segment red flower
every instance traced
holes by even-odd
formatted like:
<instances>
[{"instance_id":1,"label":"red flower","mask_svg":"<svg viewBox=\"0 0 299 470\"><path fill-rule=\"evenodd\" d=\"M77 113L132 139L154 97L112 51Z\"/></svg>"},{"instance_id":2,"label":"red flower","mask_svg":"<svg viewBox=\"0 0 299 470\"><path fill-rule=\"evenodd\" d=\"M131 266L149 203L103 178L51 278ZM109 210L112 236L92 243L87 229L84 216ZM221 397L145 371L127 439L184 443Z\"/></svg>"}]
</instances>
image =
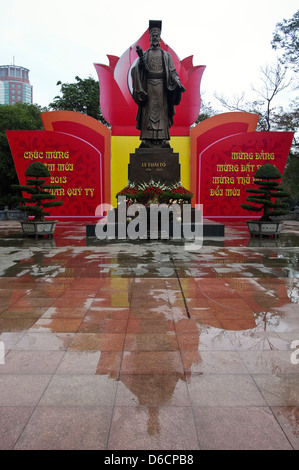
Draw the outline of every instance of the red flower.
<instances>
[{"instance_id":1,"label":"red flower","mask_svg":"<svg viewBox=\"0 0 299 470\"><path fill-rule=\"evenodd\" d=\"M163 194L163 190L157 187L149 187L144 190L143 189L143 194L148 196L155 195L161 196Z\"/></svg>"},{"instance_id":2,"label":"red flower","mask_svg":"<svg viewBox=\"0 0 299 470\"><path fill-rule=\"evenodd\" d=\"M171 194L184 196L191 197L189 198L193 197L193 193L188 190L185 188L181 186L177 186L179 187L172 188L170 191Z\"/></svg>"},{"instance_id":3,"label":"red flower","mask_svg":"<svg viewBox=\"0 0 299 470\"><path fill-rule=\"evenodd\" d=\"M138 191L137 189L131 187L127 187L123 189L117 194L120 195L137 195Z\"/></svg>"}]
</instances>

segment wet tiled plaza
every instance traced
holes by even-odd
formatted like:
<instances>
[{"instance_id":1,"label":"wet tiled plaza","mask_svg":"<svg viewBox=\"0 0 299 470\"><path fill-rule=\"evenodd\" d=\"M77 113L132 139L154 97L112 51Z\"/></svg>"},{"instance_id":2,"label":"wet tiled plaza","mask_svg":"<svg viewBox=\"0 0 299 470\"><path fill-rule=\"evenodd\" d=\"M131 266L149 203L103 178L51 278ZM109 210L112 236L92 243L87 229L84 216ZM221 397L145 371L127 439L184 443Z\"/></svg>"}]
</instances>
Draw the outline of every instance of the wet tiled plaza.
<instances>
[{"instance_id":1,"label":"wet tiled plaza","mask_svg":"<svg viewBox=\"0 0 299 470\"><path fill-rule=\"evenodd\" d=\"M0 344L6 356L0 365L0 449L202 450L209 449L299 449L299 353L295 348L299 341L299 222L286 221L279 239L250 239L244 223L226 224L225 238L207 238L199 251L188 251L183 241L102 241L86 238L85 223L59 222L54 239L22 238L19 222L0 222Z\"/></svg>"}]
</instances>

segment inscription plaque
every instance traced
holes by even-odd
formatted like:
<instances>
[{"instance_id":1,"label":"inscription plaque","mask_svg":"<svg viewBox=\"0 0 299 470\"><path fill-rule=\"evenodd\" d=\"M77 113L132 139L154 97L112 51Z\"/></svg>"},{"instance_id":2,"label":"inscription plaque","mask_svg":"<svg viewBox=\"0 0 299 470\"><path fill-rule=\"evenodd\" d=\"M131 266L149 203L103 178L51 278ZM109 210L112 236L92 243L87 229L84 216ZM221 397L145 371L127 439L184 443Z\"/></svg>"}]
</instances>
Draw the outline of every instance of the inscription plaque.
<instances>
[{"instance_id":1,"label":"inscription plaque","mask_svg":"<svg viewBox=\"0 0 299 470\"><path fill-rule=\"evenodd\" d=\"M179 155L178 153L174 153L172 148L157 148L153 149L149 148L137 148L134 154L130 154L130 162L128 166L128 175L129 181L142 183L143 182L148 182L151 180L163 182L169 184L173 184L180 181L180 172Z\"/></svg>"}]
</instances>

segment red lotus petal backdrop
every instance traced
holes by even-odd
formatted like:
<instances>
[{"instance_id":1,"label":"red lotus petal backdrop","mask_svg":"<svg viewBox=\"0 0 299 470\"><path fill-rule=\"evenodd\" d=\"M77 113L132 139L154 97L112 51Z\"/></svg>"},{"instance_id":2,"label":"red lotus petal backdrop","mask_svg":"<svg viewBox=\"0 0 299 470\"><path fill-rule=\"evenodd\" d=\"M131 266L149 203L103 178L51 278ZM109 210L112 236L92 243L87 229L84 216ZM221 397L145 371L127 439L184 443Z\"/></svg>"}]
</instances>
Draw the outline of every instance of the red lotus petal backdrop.
<instances>
[{"instance_id":1,"label":"red lotus petal backdrop","mask_svg":"<svg viewBox=\"0 0 299 470\"><path fill-rule=\"evenodd\" d=\"M136 120L137 106L133 100L130 92L131 80L130 72L133 64L137 58L136 45L138 44L144 51L150 47L148 29L132 46L128 48L120 58L114 56L108 55L109 65L98 64L94 64L99 77L100 87L100 106L104 117L112 125L112 135L140 135L136 128ZM180 61L175 52L161 40L161 47L170 53L173 59L175 67L186 90L182 97L181 103L176 109L176 114L174 117L174 123L170 130L171 136L182 135L189 136L190 126L195 122L200 110L200 84L205 66L198 66L194 67L192 63L192 56Z\"/></svg>"}]
</instances>

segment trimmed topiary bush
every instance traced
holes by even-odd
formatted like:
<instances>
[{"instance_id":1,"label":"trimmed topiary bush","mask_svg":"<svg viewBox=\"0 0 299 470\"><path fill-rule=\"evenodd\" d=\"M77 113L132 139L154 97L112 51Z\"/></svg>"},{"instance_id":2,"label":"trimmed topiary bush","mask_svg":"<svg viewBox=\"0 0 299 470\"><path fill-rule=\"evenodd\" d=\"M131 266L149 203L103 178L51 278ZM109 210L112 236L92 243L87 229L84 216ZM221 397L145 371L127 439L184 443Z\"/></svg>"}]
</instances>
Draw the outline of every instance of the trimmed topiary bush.
<instances>
[{"instance_id":1,"label":"trimmed topiary bush","mask_svg":"<svg viewBox=\"0 0 299 470\"><path fill-rule=\"evenodd\" d=\"M261 220L266 221L271 221L271 216L281 216L289 213L288 204L282 202L281 199L291 196L280 185L278 181L282 176L278 169L272 164L268 163L261 166L256 172L254 176L255 179L254 184L259 187L246 189L246 192L253 193L245 199L251 204L241 204L242 208L249 211L262 212Z\"/></svg>"},{"instance_id":2,"label":"trimmed topiary bush","mask_svg":"<svg viewBox=\"0 0 299 470\"><path fill-rule=\"evenodd\" d=\"M53 201L57 197L46 190L53 189L59 189L61 185L45 184L45 178L51 177L51 174L47 167L41 162L34 162L28 166L25 172L25 176L28 178L25 185L14 185L11 187L15 190L19 190L30 195L30 197L20 196L15 196L14 201L19 204L18 209L26 213L30 216L34 216L34 221L43 221L45 216L51 215L50 213L44 210L50 207L63 205L64 201Z\"/></svg>"}]
</instances>

